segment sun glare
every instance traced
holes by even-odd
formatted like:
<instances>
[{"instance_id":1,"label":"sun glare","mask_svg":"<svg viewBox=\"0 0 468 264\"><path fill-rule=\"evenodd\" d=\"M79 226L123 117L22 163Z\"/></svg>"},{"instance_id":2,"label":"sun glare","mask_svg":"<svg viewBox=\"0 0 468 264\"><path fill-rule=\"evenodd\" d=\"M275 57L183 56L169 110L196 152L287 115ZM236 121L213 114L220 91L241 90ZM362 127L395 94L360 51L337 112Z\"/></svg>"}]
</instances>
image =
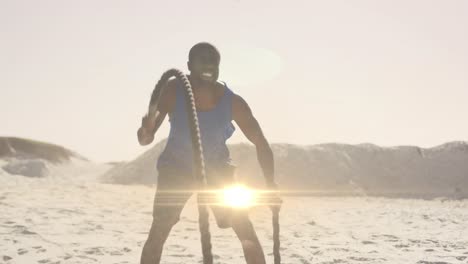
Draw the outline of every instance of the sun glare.
<instances>
[{"instance_id":1,"label":"sun glare","mask_svg":"<svg viewBox=\"0 0 468 264\"><path fill-rule=\"evenodd\" d=\"M221 64L220 80L224 80L234 87L245 86L249 87L269 81L276 77L282 70L282 59L275 51L264 47L256 47L247 43L230 43L226 45L219 44L222 55Z\"/></svg>"},{"instance_id":2,"label":"sun glare","mask_svg":"<svg viewBox=\"0 0 468 264\"><path fill-rule=\"evenodd\" d=\"M240 185L236 185L230 187L223 190L222 195L223 204L227 206L241 208L252 206L254 202L254 191L250 190L244 186Z\"/></svg>"}]
</instances>

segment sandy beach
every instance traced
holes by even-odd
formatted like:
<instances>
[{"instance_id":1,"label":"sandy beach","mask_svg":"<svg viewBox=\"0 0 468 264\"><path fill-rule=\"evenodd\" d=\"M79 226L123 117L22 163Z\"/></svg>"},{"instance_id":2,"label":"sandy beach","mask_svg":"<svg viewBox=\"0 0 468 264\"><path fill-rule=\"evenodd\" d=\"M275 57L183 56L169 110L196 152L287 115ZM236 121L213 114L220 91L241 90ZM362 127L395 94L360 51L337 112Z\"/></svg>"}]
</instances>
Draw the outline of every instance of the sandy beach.
<instances>
[{"instance_id":1,"label":"sandy beach","mask_svg":"<svg viewBox=\"0 0 468 264\"><path fill-rule=\"evenodd\" d=\"M86 173L37 179L10 175L3 172L0 176L0 263L137 263L151 222L152 204L155 186L135 185L131 186L104 184L94 181L94 176L101 170L91 169ZM363 197L286 197L280 216L283 264L339 263L468 263L468 201L436 199L430 200L395 199ZM168 264L191 263L201 263L201 256L196 208L193 196L182 213L181 221L175 226L165 246L163 262ZM211 228L213 248L216 263L231 264L244 262L241 247L232 230L219 230L211 217ZM254 208L250 214L267 256L267 263L272 263L272 239L271 216L268 208Z\"/></svg>"}]
</instances>

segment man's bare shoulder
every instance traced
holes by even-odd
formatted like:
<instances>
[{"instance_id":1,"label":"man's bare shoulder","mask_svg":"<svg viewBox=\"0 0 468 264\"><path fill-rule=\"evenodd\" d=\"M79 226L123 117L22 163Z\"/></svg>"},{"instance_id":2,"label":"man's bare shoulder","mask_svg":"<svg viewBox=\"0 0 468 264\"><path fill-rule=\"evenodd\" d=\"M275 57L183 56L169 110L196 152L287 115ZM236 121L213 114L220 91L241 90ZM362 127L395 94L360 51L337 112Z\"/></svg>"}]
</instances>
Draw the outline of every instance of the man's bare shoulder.
<instances>
[{"instance_id":1,"label":"man's bare shoulder","mask_svg":"<svg viewBox=\"0 0 468 264\"><path fill-rule=\"evenodd\" d=\"M232 99L232 110L233 118L236 119L236 118L251 114L251 110L248 104L245 99L241 96L233 92Z\"/></svg>"}]
</instances>

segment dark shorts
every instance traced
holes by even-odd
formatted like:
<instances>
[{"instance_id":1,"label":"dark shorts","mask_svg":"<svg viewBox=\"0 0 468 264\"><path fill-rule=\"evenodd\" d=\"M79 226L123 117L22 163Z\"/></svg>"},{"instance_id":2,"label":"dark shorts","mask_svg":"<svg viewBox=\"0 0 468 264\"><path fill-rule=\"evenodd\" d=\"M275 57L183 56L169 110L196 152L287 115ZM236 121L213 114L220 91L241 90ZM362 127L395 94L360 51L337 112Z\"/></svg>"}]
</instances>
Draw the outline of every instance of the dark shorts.
<instances>
[{"instance_id":1,"label":"dark shorts","mask_svg":"<svg viewBox=\"0 0 468 264\"><path fill-rule=\"evenodd\" d=\"M191 173L182 172L173 168L160 168L159 173L156 192L154 200L153 213L154 220L160 222L170 224L174 224L178 222L182 210L188 200L197 189L197 185ZM234 175L235 167L231 165L227 165L222 168L214 170L207 170L206 176L207 178L207 184L209 189L221 189L236 182ZM231 226L231 220L233 209L219 205L208 203L213 213L217 224L221 228L227 228ZM212 194L203 194L202 199L206 201L212 201Z\"/></svg>"}]
</instances>

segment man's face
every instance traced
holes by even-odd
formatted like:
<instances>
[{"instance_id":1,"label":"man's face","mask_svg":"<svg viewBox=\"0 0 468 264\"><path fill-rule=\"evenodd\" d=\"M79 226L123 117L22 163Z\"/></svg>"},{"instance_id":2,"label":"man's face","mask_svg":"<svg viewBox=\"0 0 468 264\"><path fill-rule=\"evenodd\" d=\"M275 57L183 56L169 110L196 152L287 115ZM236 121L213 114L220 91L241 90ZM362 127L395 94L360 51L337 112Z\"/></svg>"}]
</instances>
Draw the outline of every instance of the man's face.
<instances>
[{"instance_id":1,"label":"man's face","mask_svg":"<svg viewBox=\"0 0 468 264\"><path fill-rule=\"evenodd\" d=\"M208 49L202 49L198 51L191 61L188 62L188 66L192 76L200 80L207 82L214 82L218 79L219 73L219 62L220 64L219 58L217 54L214 50L206 48Z\"/></svg>"}]
</instances>

